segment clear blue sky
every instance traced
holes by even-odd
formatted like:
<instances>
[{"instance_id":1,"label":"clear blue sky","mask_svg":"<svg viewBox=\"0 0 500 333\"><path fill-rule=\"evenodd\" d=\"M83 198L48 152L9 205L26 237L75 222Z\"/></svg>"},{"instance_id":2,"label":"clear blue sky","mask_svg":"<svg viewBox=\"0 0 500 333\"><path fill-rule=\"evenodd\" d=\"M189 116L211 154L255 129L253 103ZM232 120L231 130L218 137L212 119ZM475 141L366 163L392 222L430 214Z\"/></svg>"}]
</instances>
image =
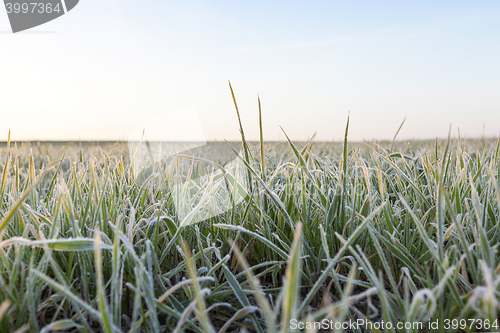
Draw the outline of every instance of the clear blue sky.
<instances>
[{"instance_id":1,"label":"clear blue sky","mask_svg":"<svg viewBox=\"0 0 500 333\"><path fill-rule=\"evenodd\" d=\"M6 12L0 9L0 140L5 140L10 128L14 139L125 139L136 126L165 112L195 105L200 115L207 140L237 139L238 126L227 82L231 79L239 104L244 127L250 139L258 139L257 93L262 98L265 137L270 140L282 139L280 124L294 140L305 140L315 132L320 140L340 140L349 110L351 114L351 140L392 138L402 120L408 118L400 134L401 138L423 138L446 137L450 124L469 137L490 136L497 136L500 130L500 1L180 1L82 0L76 8L59 19L21 34L11 34Z\"/></svg>"}]
</instances>

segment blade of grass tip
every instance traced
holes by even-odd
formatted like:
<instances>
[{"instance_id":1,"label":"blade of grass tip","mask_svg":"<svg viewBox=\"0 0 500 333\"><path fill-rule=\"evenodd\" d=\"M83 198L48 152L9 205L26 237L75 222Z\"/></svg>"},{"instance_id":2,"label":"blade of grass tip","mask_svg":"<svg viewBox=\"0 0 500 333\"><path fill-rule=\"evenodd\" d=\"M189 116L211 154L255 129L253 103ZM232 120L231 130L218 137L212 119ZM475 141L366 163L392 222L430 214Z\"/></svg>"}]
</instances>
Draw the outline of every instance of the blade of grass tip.
<instances>
[{"instance_id":1,"label":"blade of grass tip","mask_svg":"<svg viewBox=\"0 0 500 333\"><path fill-rule=\"evenodd\" d=\"M101 315L101 325L104 331L108 333L112 332L111 324L112 320L107 316L111 314L109 311L108 306L106 299L105 290L104 285L102 267L102 254L100 245L101 241L99 226L96 226L95 233L94 244L94 249L95 267L97 278L97 288L98 304Z\"/></svg>"},{"instance_id":2,"label":"blade of grass tip","mask_svg":"<svg viewBox=\"0 0 500 333\"><path fill-rule=\"evenodd\" d=\"M247 306L237 311L223 326L219 332L220 333L225 333L229 328L234 321L247 315L248 314L252 314L260 309L254 306Z\"/></svg>"},{"instance_id":3,"label":"blade of grass tip","mask_svg":"<svg viewBox=\"0 0 500 333\"><path fill-rule=\"evenodd\" d=\"M186 257L187 266L189 278L193 281L192 288L194 295L196 303L195 313L201 325L204 332L208 333L215 332L209 319L199 282L197 278L197 274L195 264L190 251L185 242L181 237L180 243Z\"/></svg>"},{"instance_id":4,"label":"blade of grass tip","mask_svg":"<svg viewBox=\"0 0 500 333\"><path fill-rule=\"evenodd\" d=\"M3 197L3 194L6 186L7 180L7 175L9 166L10 158L10 129L9 131L7 145L7 150L6 163L5 163L2 177L2 181L0 185L0 199L4 198Z\"/></svg>"},{"instance_id":5,"label":"blade of grass tip","mask_svg":"<svg viewBox=\"0 0 500 333\"><path fill-rule=\"evenodd\" d=\"M324 230L324 228L322 224L319 225L320 235L321 239L323 248L324 251L328 261L331 259L330 254L330 250L328 244L327 237L326 239L326 234Z\"/></svg>"},{"instance_id":6,"label":"blade of grass tip","mask_svg":"<svg viewBox=\"0 0 500 333\"><path fill-rule=\"evenodd\" d=\"M64 160L65 154L65 152L62 157L58 167L53 177L48 189L46 196L46 206L49 206L49 201L52 195L52 190L56 181L58 175L60 171Z\"/></svg>"},{"instance_id":7,"label":"blade of grass tip","mask_svg":"<svg viewBox=\"0 0 500 333\"><path fill-rule=\"evenodd\" d=\"M499 133L499 138L498 138L496 146L495 153L493 161L496 163L498 160L500 145L500 135Z\"/></svg>"},{"instance_id":8,"label":"blade of grass tip","mask_svg":"<svg viewBox=\"0 0 500 333\"><path fill-rule=\"evenodd\" d=\"M349 126L350 114L348 116L345 132L343 149L342 168L342 172L341 176L342 180L341 203L340 216L340 220L342 224L345 224L345 209L346 185L347 163L347 156L348 140L347 142L348 136L348 130Z\"/></svg>"},{"instance_id":9,"label":"blade of grass tip","mask_svg":"<svg viewBox=\"0 0 500 333\"><path fill-rule=\"evenodd\" d=\"M306 155L306 161L308 156L309 157L311 150L313 146L314 141L317 134L317 132L315 132L307 142L302 149L300 153L304 156L305 153ZM307 151L307 155L306 153Z\"/></svg>"},{"instance_id":10,"label":"blade of grass tip","mask_svg":"<svg viewBox=\"0 0 500 333\"><path fill-rule=\"evenodd\" d=\"M237 104L232 86L230 82L231 81L228 81L231 93L235 107L237 114L240 130L240 132L244 149L245 158L248 164L250 165L249 152L249 148L246 141L239 111ZM252 180L250 171L247 171L247 173L249 184L250 192L252 192Z\"/></svg>"},{"instance_id":11,"label":"blade of grass tip","mask_svg":"<svg viewBox=\"0 0 500 333\"><path fill-rule=\"evenodd\" d=\"M444 175L446 174L446 168L448 164L448 152L450 147L451 137L451 132L452 128L450 123L449 131L447 139L447 142L445 147L441 169L441 174Z\"/></svg>"},{"instance_id":12,"label":"blade of grass tip","mask_svg":"<svg viewBox=\"0 0 500 333\"><path fill-rule=\"evenodd\" d=\"M260 96L258 96L259 118L260 141L261 165L261 170L262 178L265 183L266 179L266 175L265 158L264 142L263 133L263 123L262 118L261 105ZM262 196L262 206L263 210L267 210L268 205L266 196Z\"/></svg>"},{"instance_id":13,"label":"blade of grass tip","mask_svg":"<svg viewBox=\"0 0 500 333\"><path fill-rule=\"evenodd\" d=\"M390 151L392 152L394 143L398 135L404 124L406 120L406 117L405 117L399 127L393 138L392 142L391 143Z\"/></svg>"},{"instance_id":14,"label":"blade of grass tip","mask_svg":"<svg viewBox=\"0 0 500 333\"><path fill-rule=\"evenodd\" d=\"M263 181L266 181L265 170L264 146L262 118L260 97L258 96L259 116L259 122L260 136L261 156L261 167L262 177Z\"/></svg>"},{"instance_id":15,"label":"blade of grass tip","mask_svg":"<svg viewBox=\"0 0 500 333\"><path fill-rule=\"evenodd\" d=\"M308 146L304 147L304 148L303 152L299 152L282 127L280 126L281 129L286 137L289 144L294 154L298 160L302 167L306 172L308 177L310 178L313 184L318 190L318 194L321 196L322 202L326 202L326 199L324 195L321 190L321 186L319 178L315 178L311 173L308 167L304 158L303 157L303 153L305 153L305 148ZM316 182L313 181L316 179Z\"/></svg>"},{"instance_id":16,"label":"blade of grass tip","mask_svg":"<svg viewBox=\"0 0 500 333\"><path fill-rule=\"evenodd\" d=\"M301 273L301 236L302 224L299 222L296 229L292 246L285 275L284 294L282 306L282 312L281 333L286 333L290 325L291 321L298 318L297 308L299 301L300 294L299 296L301 282L302 278Z\"/></svg>"},{"instance_id":17,"label":"blade of grass tip","mask_svg":"<svg viewBox=\"0 0 500 333\"><path fill-rule=\"evenodd\" d=\"M32 183L26 188L18 199L10 209L6 213L2 219L0 223L0 238L2 237L3 231L7 225L9 221L26 198L37 185L42 181L45 176L59 161L59 157L66 151L66 147L58 156L54 161L50 162Z\"/></svg>"},{"instance_id":18,"label":"blade of grass tip","mask_svg":"<svg viewBox=\"0 0 500 333\"><path fill-rule=\"evenodd\" d=\"M193 280L189 279L187 279L181 281L172 287L171 287L161 296L157 299L157 302L161 303L163 302L171 295L177 290L182 287L193 283ZM205 277L198 277L197 280L199 282L209 281L213 282L216 280L212 277L209 276Z\"/></svg>"},{"instance_id":19,"label":"blade of grass tip","mask_svg":"<svg viewBox=\"0 0 500 333\"><path fill-rule=\"evenodd\" d=\"M227 229L241 232L246 233L256 238L268 246L278 254L284 259L287 260L288 256L286 252L281 249L268 239L256 233L244 228L244 227L227 224L214 224L213 227L216 228Z\"/></svg>"},{"instance_id":20,"label":"blade of grass tip","mask_svg":"<svg viewBox=\"0 0 500 333\"><path fill-rule=\"evenodd\" d=\"M228 241L234 253L237 257L245 275L252 289L253 289L255 298L258 305L262 312L265 321L267 326L267 332L272 333L276 332L276 328L274 318L274 314L269 303L262 290L260 286L260 282L254 275L248 263L243 255L234 242L230 238Z\"/></svg>"},{"instance_id":21,"label":"blade of grass tip","mask_svg":"<svg viewBox=\"0 0 500 333\"><path fill-rule=\"evenodd\" d=\"M473 178L471 174L469 174L469 181L471 189L471 197L477 222L478 225L483 226L483 213L482 215L483 208L480 202L480 200Z\"/></svg>"},{"instance_id":22,"label":"blade of grass tip","mask_svg":"<svg viewBox=\"0 0 500 333\"><path fill-rule=\"evenodd\" d=\"M52 323L44 327L40 332L41 333L47 333L53 331L64 331L71 328L73 328L80 329L84 327L74 322L73 320L66 319L64 320L60 320Z\"/></svg>"},{"instance_id":23,"label":"blade of grass tip","mask_svg":"<svg viewBox=\"0 0 500 333\"><path fill-rule=\"evenodd\" d=\"M348 239L342 246L338 251L334 258L330 260L330 262L321 275L317 280L307 295L302 302L298 310L299 313L310 303L324 282L330 274L331 271L342 257L346 251L354 242L359 236L368 223L380 212L387 203L386 201L378 207L368 216L364 219L354 231Z\"/></svg>"},{"instance_id":24,"label":"blade of grass tip","mask_svg":"<svg viewBox=\"0 0 500 333\"><path fill-rule=\"evenodd\" d=\"M436 215L436 222L438 227L437 233L438 249L438 253L441 260L443 259L444 253L444 227L446 216L446 205L444 197L445 193L444 187L439 185L442 181L442 174L437 168L436 175L438 186L436 190L437 192Z\"/></svg>"},{"instance_id":25,"label":"blade of grass tip","mask_svg":"<svg viewBox=\"0 0 500 333\"><path fill-rule=\"evenodd\" d=\"M180 318L179 318L176 326L173 332L174 333L178 333L183 331L182 327L186 322L196 306L196 301L193 301L188 305L182 313Z\"/></svg>"}]
</instances>

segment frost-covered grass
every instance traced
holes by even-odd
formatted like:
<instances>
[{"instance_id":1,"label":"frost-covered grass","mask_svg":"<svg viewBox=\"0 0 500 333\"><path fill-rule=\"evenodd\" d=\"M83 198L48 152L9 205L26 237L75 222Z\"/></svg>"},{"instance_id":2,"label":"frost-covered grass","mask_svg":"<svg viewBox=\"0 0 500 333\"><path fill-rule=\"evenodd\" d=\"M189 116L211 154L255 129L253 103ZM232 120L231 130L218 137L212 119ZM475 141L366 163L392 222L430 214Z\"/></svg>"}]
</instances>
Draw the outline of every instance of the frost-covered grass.
<instances>
[{"instance_id":1,"label":"frost-covered grass","mask_svg":"<svg viewBox=\"0 0 500 333\"><path fill-rule=\"evenodd\" d=\"M139 182L133 175L127 147L124 143L73 144L66 148L54 143L21 143L2 146L0 154L0 332L20 331L145 332L235 332L287 332L293 319L316 321L326 318L338 321L366 319L372 322L422 322L449 319L487 319L494 325L499 310L500 262L498 253L500 201L498 142L453 140L436 142L356 143L263 143L243 143L245 165L251 184L248 198L226 213L195 224L180 225L166 182L176 170L173 165L163 165Z\"/></svg>"}]
</instances>

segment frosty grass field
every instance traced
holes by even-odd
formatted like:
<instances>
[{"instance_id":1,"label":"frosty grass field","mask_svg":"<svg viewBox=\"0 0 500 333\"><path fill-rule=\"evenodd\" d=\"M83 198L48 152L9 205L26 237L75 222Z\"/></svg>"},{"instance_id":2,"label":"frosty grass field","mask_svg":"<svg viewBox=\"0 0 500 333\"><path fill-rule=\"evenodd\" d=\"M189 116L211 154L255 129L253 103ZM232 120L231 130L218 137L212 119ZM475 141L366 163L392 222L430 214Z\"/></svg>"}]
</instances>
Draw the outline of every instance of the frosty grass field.
<instances>
[{"instance_id":1,"label":"frosty grass field","mask_svg":"<svg viewBox=\"0 0 500 333\"><path fill-rule=\"evenodd\" d=\"M132 173L132 159L125 143L2 143L0 155L0 332L72 331L77 332L287 332L297 328L289 323L319 322L325 318L339 323L364 319L371 323L428 322L456 319L456 325L447 329L441 324L437 331L474 330L472 319L480 319L483 326L476 331L494 331L499 308L500 264L498 246L500 239L499 143L495 140L461 140L457 138L434 141L349 143L347 139L334 143L309 142L295 143L252 142L212 143L208 147L234 147L244 152L245 179L249 181L248 197L225 213L194 224L180 223L167 185L180 161L160 164L140 182ZM212 166L184 156L185 181L207 171ZM384 328L378 331L411 332L419 329ZM347 329L362 332L363 328Z\"/></svg>"}]
</instances>

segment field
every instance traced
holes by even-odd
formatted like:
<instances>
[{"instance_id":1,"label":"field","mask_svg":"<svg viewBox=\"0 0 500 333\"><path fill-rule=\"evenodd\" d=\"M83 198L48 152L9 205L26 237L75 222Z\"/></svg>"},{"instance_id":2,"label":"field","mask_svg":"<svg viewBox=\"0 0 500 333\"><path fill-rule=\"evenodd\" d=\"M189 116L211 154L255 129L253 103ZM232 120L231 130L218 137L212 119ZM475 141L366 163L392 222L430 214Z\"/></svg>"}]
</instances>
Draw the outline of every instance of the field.
<instances>
[{"instance_id":1,"label":"field","mask_svg":"<svg viewBox=\"0 0 500 333\"><path fill-rule=\"evenodd\" d=\"M125 142L68 143L4 142L0 150L0 331L139 332L295 332L308 322L330 323L328 327L313 326L308 332L335 330L335 324L364 319L377 332L419 332L498 331L500 268L498 246L500 239L499 149L497 140L466 140L454 139L434 141L349 143L345 142L274 142L211 143L193 158L186 153L170 161L155 162L151 168L137 169L137 161ZM219 149L238 157L243 169L238 175L247 188L239 189L243 201L216 197L214 205L229 204L223 212L204 219L197 214L204 208L186 203L196 214L181 217L171 191L175 176L195 196L213 197L206 194L214 177L198 185L190 180L223 169L224 157L214 165ZM229 190L238 182L227 173L219 172ZM345 326L337 331L367 332L367 326Z\"/></svg>"}]
</instances>

